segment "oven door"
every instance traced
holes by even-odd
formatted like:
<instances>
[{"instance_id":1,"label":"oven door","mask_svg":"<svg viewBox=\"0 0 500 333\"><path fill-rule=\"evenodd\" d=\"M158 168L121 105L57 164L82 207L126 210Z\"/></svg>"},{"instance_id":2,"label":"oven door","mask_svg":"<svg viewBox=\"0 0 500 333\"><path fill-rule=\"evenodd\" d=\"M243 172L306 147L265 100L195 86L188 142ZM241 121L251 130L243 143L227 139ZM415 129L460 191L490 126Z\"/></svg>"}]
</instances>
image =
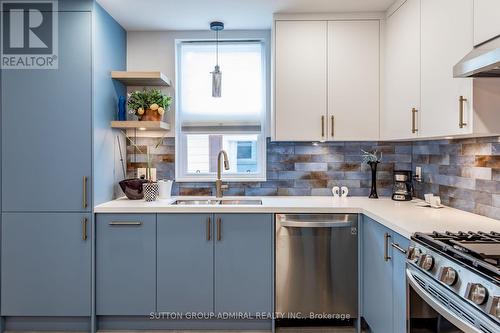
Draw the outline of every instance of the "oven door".
<instances>
[{"instance_id":1,"label":"oven door","mask_svg":"<svg viewBox=\"0 0 500 333\"><path fill-rule=\"evenodd\" d=\"M408 291L409 295L408 300L408 333L463 333L478 333L499 332L500 327L494 323L483 314L465 301L454 294L441 284L415 268L411 264L407 264L407 275Z\"/></svg>"}]
</instances>

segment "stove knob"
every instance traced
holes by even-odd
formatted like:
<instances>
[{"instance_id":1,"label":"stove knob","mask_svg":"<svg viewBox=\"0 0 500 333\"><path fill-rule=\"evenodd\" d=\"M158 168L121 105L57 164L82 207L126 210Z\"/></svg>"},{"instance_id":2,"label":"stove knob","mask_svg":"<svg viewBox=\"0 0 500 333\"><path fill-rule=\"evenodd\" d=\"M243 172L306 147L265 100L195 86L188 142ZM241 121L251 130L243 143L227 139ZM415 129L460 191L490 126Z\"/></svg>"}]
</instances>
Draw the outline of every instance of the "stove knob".
<instances>
[{"instance_id":1,"label":"stove knob","mask_svg":"<svg viewBox=\"0 0 500 333\"><path fill-rule=\"evenodd\" d=\"M481 305L487 300L488 296L488 292L486 288L480 284L472 284L470 288L469 295L469 300L478 305Z\"/></svg>"},{"instance_id":2,"label":"stove knob","mask_svg":"<svg viewBox=\"0 0 500 333\"><path fill-rule=\"evenodd\" d=\"M421 263L421 267L425 270L428 271L432 270L432 269L434 265L434 258L430 255L426 254L428 255L424 255Z\"/></svg>"},{"instance_id":3,"label":"stove knob","mask_svg":"<svg viewBox=\"0 0 500 333\"><path fill-rule=\"evenodd\" d=\"M409 250L408 255L408 259L413 262L417 263L420 258L421 254L421 253L420 249L413 247L412 246Z\"/></svg>"},{"instance_id":4,"label":"stove knob","mask_svg":"<svg viewBox=\"0 0 500 333\"><path fill-rule=\"evenodd\" d=\"M441 275L440 280L444 283L449 286L452 286L457 282L458 278L458 274L455 269L454 269L450 267L444 267Z\"/></svg>"}]
</instances>

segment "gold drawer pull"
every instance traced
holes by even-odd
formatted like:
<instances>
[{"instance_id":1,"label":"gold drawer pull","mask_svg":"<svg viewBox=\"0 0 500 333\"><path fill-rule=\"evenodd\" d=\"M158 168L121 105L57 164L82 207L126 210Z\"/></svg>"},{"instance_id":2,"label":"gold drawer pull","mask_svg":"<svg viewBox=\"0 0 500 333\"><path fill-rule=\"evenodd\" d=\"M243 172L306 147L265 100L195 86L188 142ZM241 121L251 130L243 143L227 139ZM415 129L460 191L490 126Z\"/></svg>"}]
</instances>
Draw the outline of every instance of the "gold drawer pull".
<instances>
[{"instance_id":1,"label":"gold drawer pull","mask_svg":"<svg viewBox=\"0 0 500 333\"><path fill-rule=\"evenodd\" d=\"M384 236L384 261L388 261L392 258L389 256L388 249L389 240L391 237L391 235L387 233L385 233Z\"/></svg>"},{"instance_id":2,"label":"gold drawer pull","mask_svg":"<svg viewBox=\"0 0 500 333\"><path fill-rule=\"evenodd\" d=\"M82 222L82 240L86 241L88 237L87 234L87 229L88 219L85 217Z\"/></svg>"},{"instance_id":3,"label":"gold drawer pull","mask_svg":"<svg viewBox=\"0 0 500 333\"><path fill-rule=\"evenodd\" d=\"M220 217L218 217L217 220L217 240L220 241L222 237L222 231L221 233L222 225L221 227L222 222Z\"/></svg>"},{"instance_id":4,"label":"gold drawer pull","mask_svg":"<svg viewBox=\"0 0 500 333\"><path fill-rule=\"evenodd\" d=\"M324 137L325 137L325 116L321 116L321 134L322 132L321 136Z\"/></svg>"},{"instance_id":5,"label":"gold drawer pull","mask_svg":"<svg viewBox=\"0 0 500 333\"><path fill-rule=\"evenodd\" d=\"M85 176L83 176L83 181L82 196L83 194L82 204L83 208L87 208L88 204L87 203L87 177Z\"/></svg>"},{"instance_id":6,"label":"gold drawer pull","mask_svg":"<svg viewBox=\"0 0 500 333\"><path fill-rule=\"evenodd\" d=\"M411 113L412 111L412 133L414 134L418 132L418 129L416 125L416 117L418 110L416 108L412 108Z\"/></svg>"},{"instance_id":7,"label":"gold drawer pull","mask_svg":"<svg viewBox=\"0 0 500 333\"><path fill-rule=\"evenodd\" d=\"M211 218L209 217L208 216L206 225L207 231L206 229L207 237L207 241L210 241L211 239Z\"/></svg>"},{"instance_id":8,"label":"gold drawer pull","mask_svg":"<svg viewBox=\"0 0 500 333\"><path fill-rule=\"evenodd\" d=\"M462 96L460 96L459 99L459 128L462 128L468 124L465 122L464 121L464 103L468 100Z\"/></svg>"},{"instance_id":9,"label":"gold drawer pull","mask_svg":"<svg viewBox=\"0 0 500 333\"><path fill-rule=\"evenodd\" d=\"M331 119L331 135L333 139L334 136L334 117L332 114Z\"/></svg>"},{"instance_id":10,"label":"gold drawer pull","mask_svg":"<svg viewBox=\"0 0 500 333\"><path fill-rule=\"evenodd\" d=\"M114 221L109 223L110 226L141 226L142 224L142 222L138 221Z\"/></svg>"}]
</instances>

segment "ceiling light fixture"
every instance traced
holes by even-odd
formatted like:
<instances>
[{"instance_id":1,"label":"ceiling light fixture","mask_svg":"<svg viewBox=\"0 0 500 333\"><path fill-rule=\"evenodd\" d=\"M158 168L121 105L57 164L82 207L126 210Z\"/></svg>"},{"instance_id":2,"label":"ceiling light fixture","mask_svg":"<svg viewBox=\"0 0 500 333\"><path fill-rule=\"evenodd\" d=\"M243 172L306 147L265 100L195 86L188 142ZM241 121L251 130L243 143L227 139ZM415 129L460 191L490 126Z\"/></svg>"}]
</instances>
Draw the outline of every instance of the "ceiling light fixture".
<instances>
[{"instance_id":1,"label":"ceiling light fixture","mask_svg":"<svg viewBox=\"0 0 500 333\"><path fill-rule=\"evenodd\" d=\"M219 32L224 29L224 24L221 22L215 21L210 23L210 29L216 32L216 64L212 73L211 71L212 77L212 97L217 97L217 98L221 97L221 78L222 74L220 70L219 63Z\"/></svg>"}]
</instances>

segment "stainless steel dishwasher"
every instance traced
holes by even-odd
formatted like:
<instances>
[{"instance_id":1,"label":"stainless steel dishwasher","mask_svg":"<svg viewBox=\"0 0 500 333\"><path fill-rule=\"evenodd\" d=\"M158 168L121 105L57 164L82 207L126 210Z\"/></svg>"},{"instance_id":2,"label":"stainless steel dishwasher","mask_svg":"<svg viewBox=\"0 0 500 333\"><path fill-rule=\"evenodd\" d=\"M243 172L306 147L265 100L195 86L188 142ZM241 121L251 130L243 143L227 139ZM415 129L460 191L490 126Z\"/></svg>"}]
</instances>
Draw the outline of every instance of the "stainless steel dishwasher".
<instances>
[{"instance_id":1,"label":"stainless steel dishwasher","mask_svg":"<svg viewBox=\"0 0 500 333\"><path fill-rule=\"evenodd\" d=\"M276 314L278 319L342 319L346 318L355 319L358 313L358 214L276 214Z\"/></svg>"}]
</instances>

